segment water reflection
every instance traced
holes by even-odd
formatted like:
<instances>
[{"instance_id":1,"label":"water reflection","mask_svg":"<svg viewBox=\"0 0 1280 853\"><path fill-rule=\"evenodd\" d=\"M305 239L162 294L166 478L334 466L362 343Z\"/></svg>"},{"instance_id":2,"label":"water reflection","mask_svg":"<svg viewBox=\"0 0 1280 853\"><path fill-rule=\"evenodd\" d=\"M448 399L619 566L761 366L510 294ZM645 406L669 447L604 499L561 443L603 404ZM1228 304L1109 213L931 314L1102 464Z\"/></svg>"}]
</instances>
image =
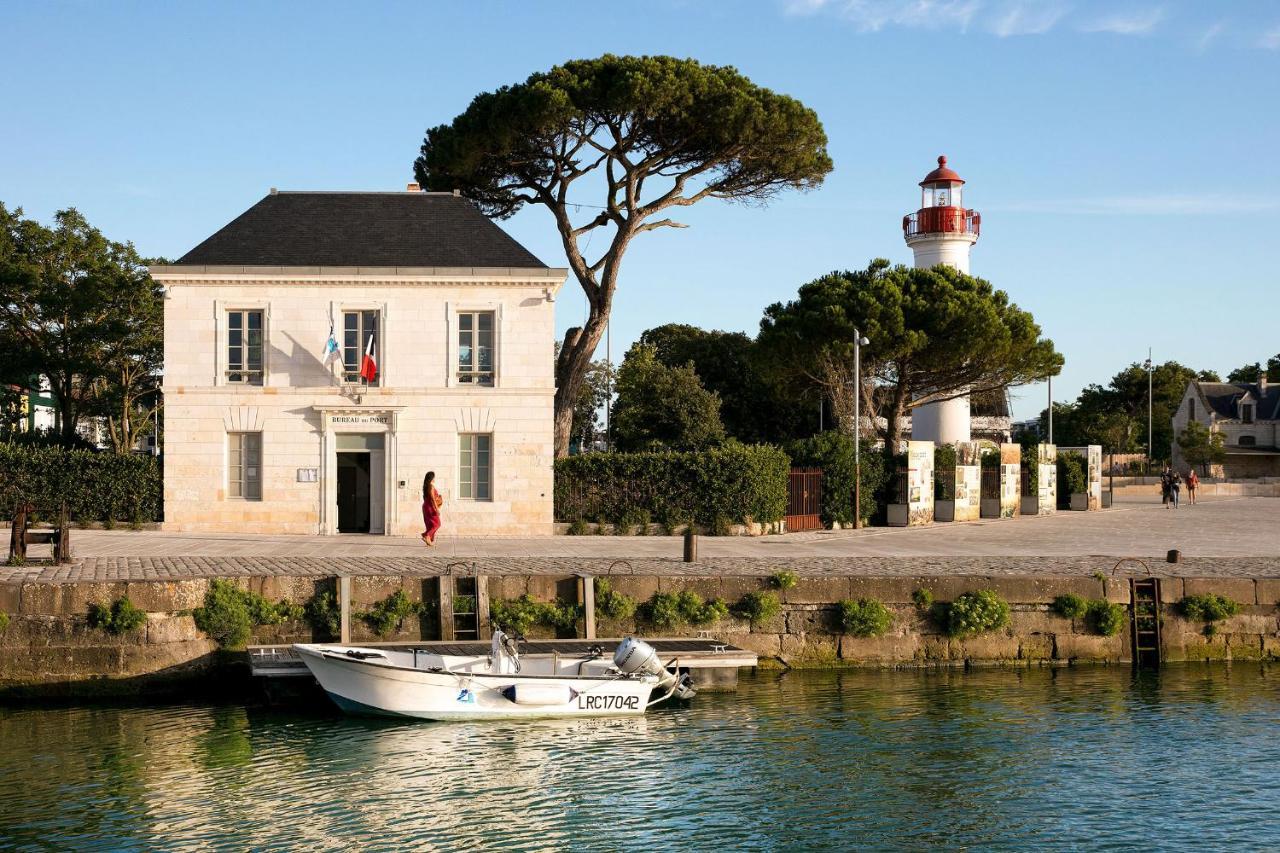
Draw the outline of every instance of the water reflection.
<instances>
[{"instance_id":1,"label":"water reflection","mask_svg":"<svg viewBox=\"0 0 1280 853\"><path fill-rule=\"evenodd\" d=\"M462 846L501 849L831 849L947 846L1008 847L1179 846L1194 836L1225 846L1276 847L1280 839L1268 817L1280 799L1280 676L1262 666L1187 666L1136 676L1121 668L890 672L872 671L774 674L745 679L738 694L709 695L641 719L468 724L403 723L233 706L179 706L156 708L0 708L0 848L203 849L395 849Z\"/></svg>"}]
</instances>

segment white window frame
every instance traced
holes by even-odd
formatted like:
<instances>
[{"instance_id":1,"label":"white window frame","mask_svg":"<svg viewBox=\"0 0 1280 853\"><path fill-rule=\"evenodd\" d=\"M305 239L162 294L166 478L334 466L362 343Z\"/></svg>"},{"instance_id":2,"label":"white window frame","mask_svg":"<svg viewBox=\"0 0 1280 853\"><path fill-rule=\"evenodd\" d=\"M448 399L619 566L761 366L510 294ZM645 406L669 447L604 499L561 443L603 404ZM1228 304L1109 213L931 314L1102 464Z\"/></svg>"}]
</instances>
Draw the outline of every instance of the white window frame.
<instances>
[{"instance_id":1,"label":"white window frame","mask_svg":"<svg viewBox=\"0 0 1280 853\"><path fill-rule=\"evenodd\" d=\"M499 302L488 301L486 302L470 302L446 303L447 330L446 367L446 387L453 388L484 389L499 388L502 382L502 349L506 331L504 319L503 305ZM461 382L459 378L459 347L458 338L460 330L459 315L472 313L487 312L494 314L493 333L493 382L487 385L470 382Z\"/></svg>"},{"instance_id":2,"label":"white window frame","mask_svg":"<svg viewBox=\"0 0 1280 853\"><path fill-rule=\"evenodd\" d=\"M215 350L213 386L230 387L245 389L265 388L270 384L271 370L271 311L269 302L262 300L215 300ZM263 329L262 380L259 384L228 381L229 313L234 311L261 311L263 316Z\"/></svg>"},{"instance_id":3,"label":"white window frame","mask_svg":"<svg viewBox=\"0 0 1280 853\"><path fill-rule=\"evenodd\" d=\"M494 434L490 432L459 433L457 450L458 470L456 487L459 500L471 503L491 503L495 501L494 491L495 475L494 452ZM475 475L478 470L476 460L479 452L474 446L467 452L471 454L471 464L467 466L472 495L468 496L464 492L463 462L464 442L468 438L483 438L488 440L487 454L488 458L488 493L487 497L477 497L475 493L475 484L479 481Z\"/></svg>"},{"instance_id":4,"label":"white window frame","mask_svg":"<svg viewBox=\"0 0 1280 853\"><path fill-rule=\"evenodd\" d=\"M259 430L239 430L227 432L225 475L225 492L227 500L257 502L263 501L263 459L265 455L263 445L263 433ZM244 439L249 436L257 436L257 495L246 494L250 482L244 475L245 463ZM237 479L232 476L233 445L241 458L238 468L241 476ZM241 494L232 495L233 487L238 482Z\"/></svg>"}]
</instances>

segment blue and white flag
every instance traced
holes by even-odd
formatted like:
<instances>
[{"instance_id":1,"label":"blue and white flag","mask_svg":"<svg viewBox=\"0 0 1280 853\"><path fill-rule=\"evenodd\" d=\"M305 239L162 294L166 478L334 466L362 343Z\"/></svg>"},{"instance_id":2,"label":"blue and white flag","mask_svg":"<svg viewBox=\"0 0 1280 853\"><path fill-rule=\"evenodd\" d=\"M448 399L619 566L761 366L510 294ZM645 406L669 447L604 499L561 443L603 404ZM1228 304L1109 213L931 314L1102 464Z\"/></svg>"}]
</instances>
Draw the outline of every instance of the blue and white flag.
<instances>
[{"instance_id":1,"label":"blue and white flag","mask_svg":"<svg viewBox=\"0 0 1280 853\"><path fill-rule=\"evenodd\" d=\"M333 323L331 319L329 336L324 348L323 362L326 367L329 366L340 358L340 354L334 331Z\"/></svg>"}]
</instances>

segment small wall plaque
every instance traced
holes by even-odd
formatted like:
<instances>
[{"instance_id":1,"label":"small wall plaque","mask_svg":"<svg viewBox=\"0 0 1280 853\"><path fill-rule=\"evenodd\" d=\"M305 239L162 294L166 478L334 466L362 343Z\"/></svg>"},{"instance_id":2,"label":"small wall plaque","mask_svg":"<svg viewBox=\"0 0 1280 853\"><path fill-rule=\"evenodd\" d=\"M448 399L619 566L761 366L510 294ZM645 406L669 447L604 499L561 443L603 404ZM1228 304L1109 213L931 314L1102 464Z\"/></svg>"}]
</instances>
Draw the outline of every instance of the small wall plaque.
<instances>
[{"instance_id":1,"label":"small wall plaque","mask_svg":"<svg viewBox=\"0 0 1280 853\"><path fill-rule=\"evenodd\" d=\"M318 482L318 468L297 468L297 482L304 483L311 483Z\"/></svg>"}]
</instances>

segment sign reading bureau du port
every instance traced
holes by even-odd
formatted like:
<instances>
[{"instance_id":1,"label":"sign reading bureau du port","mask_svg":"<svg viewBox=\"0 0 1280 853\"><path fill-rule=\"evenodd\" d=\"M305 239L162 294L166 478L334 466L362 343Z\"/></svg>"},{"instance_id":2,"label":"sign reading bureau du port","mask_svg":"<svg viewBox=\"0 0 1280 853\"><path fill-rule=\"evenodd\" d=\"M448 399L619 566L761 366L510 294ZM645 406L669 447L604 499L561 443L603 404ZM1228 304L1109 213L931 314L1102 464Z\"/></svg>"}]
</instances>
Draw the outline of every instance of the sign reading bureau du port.
<instances>
[{"instance_id":1,"label":"sign reading bureau du port","mask_svg":"<svg viewBox=\"0 0 1280 853\"><path fill-rule=\"evenodd\" d=\"M357 414L355 415L334 415L330 416L330 422L334 424L355 425L386 425L390 423L390 414Z\"/></svg>"}]
</instances>

